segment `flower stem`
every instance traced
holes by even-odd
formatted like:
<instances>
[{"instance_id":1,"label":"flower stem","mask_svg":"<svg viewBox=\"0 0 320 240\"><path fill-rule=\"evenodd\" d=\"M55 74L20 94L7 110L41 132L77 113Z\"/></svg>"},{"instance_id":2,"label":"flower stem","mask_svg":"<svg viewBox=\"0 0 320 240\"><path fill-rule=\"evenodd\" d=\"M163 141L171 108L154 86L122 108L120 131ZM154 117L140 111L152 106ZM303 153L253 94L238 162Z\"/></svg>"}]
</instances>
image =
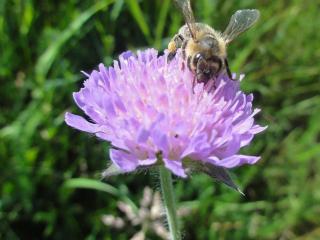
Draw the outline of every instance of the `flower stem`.
<instances>
[{"instance_id":1,"label":"flower stem","mask_svg":"<svg viewBox=\"0 0 320 240\"><path fill-rule=\"evenodd\" d=\"M178 223L176 206L172 181L172 177L170 171L165 168L163 165L159 167L161 187L162 191L162 195L166 212L169 228L171 240L180 240L181 238Z\"/></svg>"}]
</instances>

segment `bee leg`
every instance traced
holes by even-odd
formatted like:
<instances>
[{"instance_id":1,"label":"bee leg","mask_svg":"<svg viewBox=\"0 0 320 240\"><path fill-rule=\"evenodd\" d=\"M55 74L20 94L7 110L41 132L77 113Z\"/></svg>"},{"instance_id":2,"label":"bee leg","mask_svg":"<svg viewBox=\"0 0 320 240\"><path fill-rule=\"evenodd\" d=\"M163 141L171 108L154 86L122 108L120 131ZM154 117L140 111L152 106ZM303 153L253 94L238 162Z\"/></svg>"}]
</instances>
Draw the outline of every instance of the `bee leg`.
<instances>
[{"instance_id":1,"label":"bee leg","mask_svg":"<svg viewBox=\"0 0 320 240\"><path fill-rule=\"evenodd\" d=\"M194 93L194 89L196 82L196 80L197 76L195 75L192 82L192 92L194 95L195 91Z\"/></svg>"},{"instance_id":2,"label":"bee leg","mask_svg":"<svg viewBox=\"0 0 320 240\"><path fill-rule=\"evenodd\" d=\"M217 79L215 76L214 81L214 82L211 89L210 90L210 91L218 89L217 88Z\"/></svg>"},{"instance_id":3,"label":"bee leg","mask_svg":"<svg viewBox=\"0 0 320 240\"><path fill-rule=\"evenodd\" d=\"M173 38L173 40L176 46L176 48L180 48L181 47L183 42L184 42L184 37L180 34L176 34Z\"/></svg>"},{"instance_id":4,"label":"bee leg","mask_svg":"<svg viewBox=\"0 0 320 240\"><path fill-rule=\"evenodd\" d=\"M181 34L176 34L169 43L168 46L169 53L167 59L169 60L167 61L171 61L175 56L177 51L177 49L181 47L184 39Z\"/></svg>"},{"instance_id":5,"label":"bee leg","mask_svg":"<svg viewBox=\"0 0 320 240\"><path fill-rule=\"evenodd\" d=\"M225 65L228 77L232 80L236 80L232 78L232 76L229 66L228 61L229 60L225 59Z\"/></svg>"},{"instance_id":6,"label":"bee leg","mask_svg":"<svg viewBox=\"0 0 320 240\"><path fill-rule=\"evenodd\" d=\"M167 57L167 61L169 62L175 57L176 53L176 51L172 51L171 53L170 51Z\"/></svg>"},{"instance_id":7,"label":"bee leg","mask_svg":"<svg viewBox=\"0 0 320 240\"><path fill-rule=\"evenodd\" d=\"M188 42L189 41L184 41L183 43L182 41L181 47L182 51L182 55L183 59L186 59L187 55L186 57L186 49Z\"/></svg>"}]
</instances>

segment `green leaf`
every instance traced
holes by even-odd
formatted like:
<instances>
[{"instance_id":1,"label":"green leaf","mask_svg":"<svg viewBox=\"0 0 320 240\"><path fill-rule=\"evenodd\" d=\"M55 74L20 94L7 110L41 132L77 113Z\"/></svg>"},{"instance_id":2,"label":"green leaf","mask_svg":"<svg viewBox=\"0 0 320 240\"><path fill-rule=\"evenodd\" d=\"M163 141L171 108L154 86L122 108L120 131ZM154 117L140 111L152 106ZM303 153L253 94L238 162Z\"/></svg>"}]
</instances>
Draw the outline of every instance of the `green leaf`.
<instances>
[{"instance_id":1,"label":"green leaf","mask_svg":"<svg viewBox=\"0 0 320 240\"><path fill-rule=\"evenodd\" d=\"M240 189L234 182L226 169L222 167L211 165L213 164L203 164L203 166L202 171L213 178L222 183L235 190L239 192L240 194L245 195Z\"/></svg>"},{"instance_id":2,"label":"green leaf","mask_svg":"<svg viewBox=\"0 0 320 240\"><path fill-rule=\"evenodd\" d=\"M142 11L137 1L135 0L126 0L126 2L133 17L137 23L139 27L143 33L146 39L150 44L151 40L150 30L144 16Z\"/></svg>"},{"instance_id":3,"label":"green leaf","mask_svg":"<svg viewBox=\"0 0 320 240\"><path fill-rule=\"evenodd\" d=\"M81 188L88 189L105 192L117 197L131 206L134 211L138 211L137 207L131 199L127 196L126 197L126 192L122 191L123 188L119 187L120 188L116 188L109 184L97 180L85 178L72 178L74 179L69 179L64 182L63 187L70 188Z\"/></svg>"},{"instance_id":4,"label":"green leaf","mask_svg":"<svg viewBox=\"0 0 320 240\"><path fill-rule=\"evenodd\" d=\"M57 39L54 39L45 52L41 55L36 63L35 68L36 79L39 84L42 84L55 59L66 42L74 35L79 32L81 28L94 14L107 7L110 3L114 2L111 0L107 1L99 1L90 8L82 13L75 19L70 24L61 34Z\"/></svg>"},{"instance_id":5,"label":"green leaf","mask_svg":"<svg viewBox=\"0 0 320 240\"><path fill-rule=\"evenodd\" d=\"M114 5L112 9L111 14L110 16L113 21L115 21L118 17L123 7L124 1L125 0L117 0Z\"/></svg>"},{"instance_id":6,"label":"green leaf","mask_svg":"<svg viewBox=\"0 0 320 240\"><path fill-rule=\"evenodd\" d=\"M75 179L70 179L65 182L64 185L65 187L70 188L82 188L89 189L106 192L115 196L120 196L121 194L121 192L116 188L111 185L104 183L100 181L91 179L83 178L73 178Z\"/></svg>"},{"instance_id":7,"label":"green leaf","mask_svg":"<svg viewBox=\"0 0 320 240\"><path fill-rule=\"evenodd\" d=\"M161 40L162 42L164 28L166 24L166 20L169 10L170 4L170 0L164 0L162 4L161 3L161 7L159 15L158 20L155 31L155 44L156 48L160 48L161 46Z\"/></svg>"}]
</instances>

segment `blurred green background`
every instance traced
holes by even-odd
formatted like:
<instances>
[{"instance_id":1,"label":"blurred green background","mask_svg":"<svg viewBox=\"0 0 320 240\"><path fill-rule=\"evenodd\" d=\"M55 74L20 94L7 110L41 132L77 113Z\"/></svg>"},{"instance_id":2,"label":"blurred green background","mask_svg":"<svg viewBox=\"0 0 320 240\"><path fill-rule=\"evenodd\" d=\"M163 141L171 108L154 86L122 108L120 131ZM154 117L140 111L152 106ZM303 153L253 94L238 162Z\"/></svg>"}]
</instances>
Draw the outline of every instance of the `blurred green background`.
<instances>
[{"instance_id":1,"label":"blurred green background","mask_svg":"<svg viewBox=\"0 0 320 240\"><path fill-rule=\"evenodd\" d=\"M91 72L101 61L109 65L122 51L154 47L162 51L184 21L170 0L120 0L114 1L70 0L64 1L0 0L0 79L1 83L0 142L0 239L129 239L140 228L128 225L123 231L105 226L100 219L103 214L121 215L116 202L127 197L138 205L145 185L158 189L156 174L139 174L114 177L100 183L100 173L108 164L108 144L88 135L67 127L63 120L65 110L82 114L74 105L71 93L78 90L85 78L79 71ZM261 12L261 18L256 26L237 39L229 48L229 60L232 71L245 73L246 77L242 83L242 90L255 94L255 107L263 108L257 119L260 124L269 126L267 131L257 136L250 147L242 152L262 156L262 160L254 166L246 166L233 170L234 177L245 193L245 197L203 175L198 175L186 180L176 179L175 184L177 197L181 205L189 208L189 214L182 218L185 239L298 239L303 240L320 239L320 140L320 66L319 0L280 0L276 1L256 0L231 1L215 0L193 0L194 11L197 19L220 29L224 28L233 12L242 8L258 8ZM150 233L148 239L158 239Z\"/></svg>"}]
</instances>

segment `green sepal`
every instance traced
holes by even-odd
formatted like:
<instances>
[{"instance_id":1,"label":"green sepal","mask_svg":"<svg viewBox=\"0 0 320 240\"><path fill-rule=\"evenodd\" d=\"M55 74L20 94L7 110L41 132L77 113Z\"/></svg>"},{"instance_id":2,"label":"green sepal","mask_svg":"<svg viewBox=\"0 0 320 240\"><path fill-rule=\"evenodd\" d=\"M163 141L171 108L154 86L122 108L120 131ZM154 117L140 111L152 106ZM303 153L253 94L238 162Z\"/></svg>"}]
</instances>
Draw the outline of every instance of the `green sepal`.
<instances>
[{"instance_id":1,"label":"green sepal","mask_svg":"<svg viewBox=\"0 0 320 240\"><path fill-rule=\"evenodd\" d=\"M200 172L204 173L213 178L217 181L220 182L233 189L240 193L240 194L245 195L232 179L230 175L228 170L224 167L216 166L212 164L200 161L196 161L189 159L185 159L183 163L184 163L184 167L188 170L186 171L195 172Z\"/></svg>"}]
</instances>

